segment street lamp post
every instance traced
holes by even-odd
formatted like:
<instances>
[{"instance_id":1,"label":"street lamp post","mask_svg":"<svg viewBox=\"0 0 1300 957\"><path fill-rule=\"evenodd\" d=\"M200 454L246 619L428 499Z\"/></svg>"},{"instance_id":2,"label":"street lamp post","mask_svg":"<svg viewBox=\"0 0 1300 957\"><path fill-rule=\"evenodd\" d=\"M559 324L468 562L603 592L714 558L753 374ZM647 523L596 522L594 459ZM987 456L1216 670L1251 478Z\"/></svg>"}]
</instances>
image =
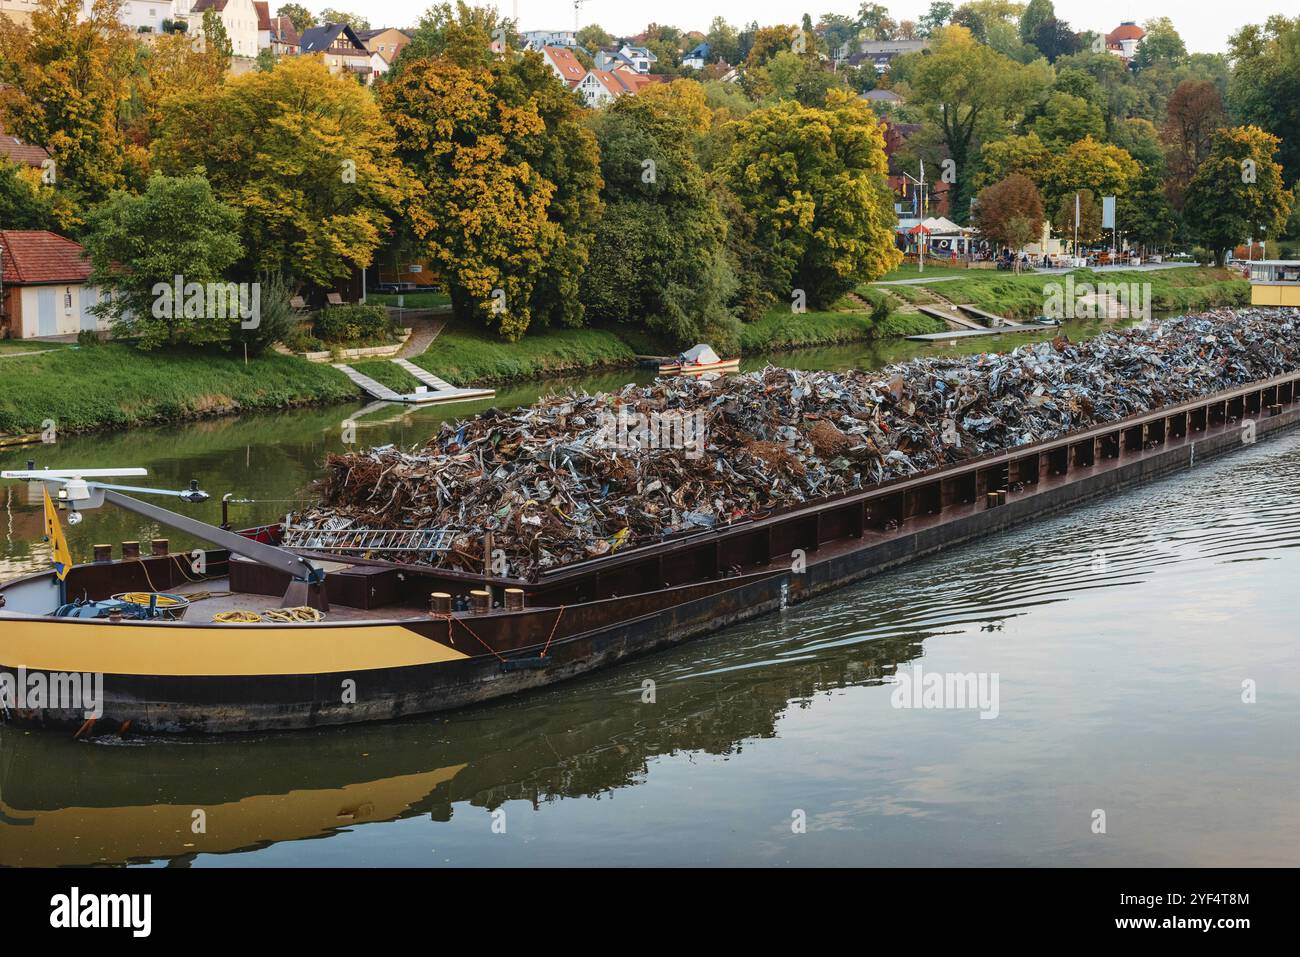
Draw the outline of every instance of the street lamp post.
<instances>
[{"instance_id":1,"label":"street lamp post","mask_svg":"<svg viewBox=\"0 0 1300 957\"><path fill-rule=\"evenodd\" d=\"M926 232L924 226L925 190L924 162L922 158L920 162L920 178L913 177L905 171L901 174L909 181L917 186L919 191L918 228L920 229L918 243L919 250L918 273L923 273L924 263L925 240Z\"/></svg>"}]
</instances>

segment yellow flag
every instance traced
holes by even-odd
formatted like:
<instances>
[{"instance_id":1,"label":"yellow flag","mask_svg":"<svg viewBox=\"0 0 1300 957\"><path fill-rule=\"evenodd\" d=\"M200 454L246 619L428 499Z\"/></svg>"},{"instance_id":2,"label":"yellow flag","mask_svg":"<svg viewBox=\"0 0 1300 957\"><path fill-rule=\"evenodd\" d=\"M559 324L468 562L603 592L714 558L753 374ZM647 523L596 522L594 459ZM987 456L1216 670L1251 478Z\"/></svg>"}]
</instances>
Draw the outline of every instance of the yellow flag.
<instances>
[{"instance_id":1,"label":"yellow flag","mask_svg":"<svg viewBox=\"0 0 1300 957\"><path fill-rule=\"evenodd\" d=\"M65 580L72 564L72 558L57 514L57 510L48 493L48 487L43 487L44 503L45 537L51 543L52 560L57 576L61 581Z\"/></svg>"}]
</instances>

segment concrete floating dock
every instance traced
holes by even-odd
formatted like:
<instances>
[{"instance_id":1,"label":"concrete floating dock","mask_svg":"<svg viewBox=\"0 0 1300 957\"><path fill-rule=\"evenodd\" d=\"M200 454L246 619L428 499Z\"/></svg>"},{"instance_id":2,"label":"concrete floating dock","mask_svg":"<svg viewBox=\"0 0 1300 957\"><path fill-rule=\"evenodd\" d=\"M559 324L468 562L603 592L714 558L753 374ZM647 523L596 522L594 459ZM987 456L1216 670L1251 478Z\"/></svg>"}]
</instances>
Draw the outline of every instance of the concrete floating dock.
<instances>
[{"instance_id":1,"label":"concrete floating dock","mask_svg":"<svg viewBox=\"0 0 1300 957\"><path fill-rule=\"evenodd\" d=\"M919 305L915 308L923 314L942 320L963 329L980 330L985 328L978 323L951 310L930 305Z\"/></svg>"},{"instance_id":2,"label":"concrete floating dock","mask_svg":"<svg viewBox=\"0 0 1300 957\"><path fill-rule=\"evenodd\" d=\"M493 398L496 394L494 389L464 389L455 387L433 374L404 359L393 359L393 363L426 385L429 389L406 394L401 394L346 364L334 364L335 368L342 372L361 389L376 399L388 402L412 404L428 404L467 401Z\"/></svg>"},{"instance_id":3,"label":"concrete floating dock","mask_svg":"<svg viewBox=\"0 0 1300 957\"><path fill-rule=\"evenodd\" d=\"M982 327L974 329L951 330L943 332L907 336L906 340L928 342L1011 333L1023 333L1030 332L1056 330L1057 326L1041 325L1011 325L994 328Z\"/></svg>"},{"instance_id":4,"label":"concrete floating dock","mask_svg":"<svg viewBox=\"0 0 1300 957\"><path fill-rule=\"evenodd\" d=\"M908 336L906 338L912 341L941 341L950 339L1033 331L1057 328L1049 325L1016 323L996 314L968 304L955 305L956 310L966 312L979 319L987 321L990 325L985 325L955 314L951 310L938 308L931 306L917 306L923 313L963 327L957 330Z\"/></svg>"}]
</instances>

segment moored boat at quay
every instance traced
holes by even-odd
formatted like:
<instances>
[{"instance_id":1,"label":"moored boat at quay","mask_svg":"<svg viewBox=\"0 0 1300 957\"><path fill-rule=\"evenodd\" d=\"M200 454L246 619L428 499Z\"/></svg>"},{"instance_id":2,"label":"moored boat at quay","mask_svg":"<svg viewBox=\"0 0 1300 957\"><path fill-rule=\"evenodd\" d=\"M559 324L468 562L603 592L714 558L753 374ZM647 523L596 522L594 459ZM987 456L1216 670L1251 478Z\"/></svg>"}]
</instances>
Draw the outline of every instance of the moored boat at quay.
<instances>
[{"instance_id":1,"label":"moored boat at quay","mask_svg":"<svg viewBox=\"0 0 1300 957\"><path fill-rule=\"evenodd\" d=\"M0 584L0 672L9 676L4 703L7 720L91 734L108 732L211 733L303 728L443 711L541 687L752 618L966 540L982 537L1267 438L1300 423L1299 371L802 505L544 570L533 581L291 548L319 573L318 587L330 610L320 622L263 614L296 586L292 570L244 557L241 546L208 550L199 581L187 555L163 554L72 565L62 585L53 571ZM53 613L70 598L104 601L133 592L177 595L190 609L181 620L56 617ZM66 685L69 675L102 676L102 700L68 705L26 692ZM281 525L242 532L245 542L275 545L285 540Z\"/></svg>"}]
</instances>

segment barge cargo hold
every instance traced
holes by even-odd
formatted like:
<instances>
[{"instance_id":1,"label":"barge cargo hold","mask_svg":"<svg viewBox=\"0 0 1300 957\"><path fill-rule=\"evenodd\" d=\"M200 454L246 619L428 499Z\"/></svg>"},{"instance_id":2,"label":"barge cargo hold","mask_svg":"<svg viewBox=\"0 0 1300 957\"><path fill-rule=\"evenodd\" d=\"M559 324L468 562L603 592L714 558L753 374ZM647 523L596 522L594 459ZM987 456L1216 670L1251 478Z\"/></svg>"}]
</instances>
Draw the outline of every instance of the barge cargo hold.
<instances>
[{"instance_id":1,"label":"barge cargo hold","mask_svg":"<svg viewBox=\"0 0 1300 957\"><path fill-rule=\"evenodd\" d=\"M193 620L214 611L256 611L275 604L290 582L286 573L218 550L207 553L209 579L192 583L188 556L171 555L77 565L67 574L67 595L98 599L128 591L231 592L193 602L189 620L134 622L50 617L61 596L54 573L32 575L0 586L0 669L10 674L103 673L103 714L91 722L80 708L8 706L11 721L97 733L117 731L215 733L297 728L375 720L447 710L543 686L743 621L920 557L1152 479L1300 424L1300 372L1288 374L788 510L548 570L535 581L485 577L464 572L301 551L323 569L330 612L322 623L216 623ZM460 596L489 591L507 606L475 611L429 611L430 593ZM245 534L276 542L282 529L271 525Z\"/></svg>"}]
</instances>

